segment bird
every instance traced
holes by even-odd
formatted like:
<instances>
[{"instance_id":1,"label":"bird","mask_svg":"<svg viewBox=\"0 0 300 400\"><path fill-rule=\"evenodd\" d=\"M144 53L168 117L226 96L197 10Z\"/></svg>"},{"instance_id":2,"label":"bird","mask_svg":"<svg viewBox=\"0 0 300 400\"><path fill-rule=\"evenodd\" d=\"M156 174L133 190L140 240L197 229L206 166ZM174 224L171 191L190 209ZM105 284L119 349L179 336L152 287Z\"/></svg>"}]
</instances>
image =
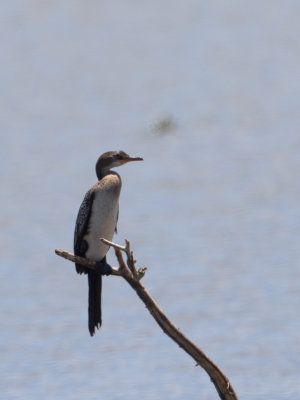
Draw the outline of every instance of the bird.
<instances>
[{"instance_id":1,"label":"bird","mask_svg":"<svg viewBox=\"0 0 300 400\"><path fill-rule=\"evenodd\" d=\"M99 238L104 238L111 241L115 232L117 232L117 224L119 213L119 199L122 183L120 175L110 169L135 161L143 161L142 157L132 157L123 151L108 151L101 155L96 162L96 174L99 181L87 191L79 209L75 225L74 240L74 254L97 262L95 271L76 263L76 271L80 274L88 274L88 280L89 291L88 300L88 326L91 337L95 334L95 330L100 328L102 323L101 301L102 283L102 275L107 275L111 274L111 267L106 261L106 255L110 247L103 243Z\"/></svg>"}]
</instances>

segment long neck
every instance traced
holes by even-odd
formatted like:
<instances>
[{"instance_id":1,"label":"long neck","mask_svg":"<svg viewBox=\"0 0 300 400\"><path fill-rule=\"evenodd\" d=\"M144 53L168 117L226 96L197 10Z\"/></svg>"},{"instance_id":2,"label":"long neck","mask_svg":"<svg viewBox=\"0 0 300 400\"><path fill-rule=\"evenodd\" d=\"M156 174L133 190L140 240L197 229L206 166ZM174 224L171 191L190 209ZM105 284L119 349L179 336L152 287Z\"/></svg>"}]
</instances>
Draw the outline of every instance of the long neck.
<instances>
[{"instance_id":1,"label":"long neck","mask_svg":"<svg viewBox=\"0 0 300 400\"><path fill-rule=\"evenodd\" d=\"M97 176L99 181L105 177L105 176L110 175L114 175L118 177L121 183L122 181L120 176L117 172L110 170L112 169L106 168L99 168L97 169L96 170Z\"/></svg>"},{"instance_id":2,"label":"long neck","mask_svg":"<svg viewBox=\"0 0 300 400\"><path fill-rule=\"evenodd\" d=\"M103 168L99 167L97 169L96 167L96 172L98 180L100 181L102 178L112 172L110 170L109 168L101 167Z\"/></svg>"},{"instance_id":3,"label":"long neck","mask_svg":"<svg viewBox=\"0 0 300 400\"><path fill-rule=\"evenodd\" d=\"M103 159L100 157L97 162L96 165L96 174L98 178L98 180L101 180L105 175L109 174L111 166L113 166L105 159Z\"/></svg>"}]
</instances>

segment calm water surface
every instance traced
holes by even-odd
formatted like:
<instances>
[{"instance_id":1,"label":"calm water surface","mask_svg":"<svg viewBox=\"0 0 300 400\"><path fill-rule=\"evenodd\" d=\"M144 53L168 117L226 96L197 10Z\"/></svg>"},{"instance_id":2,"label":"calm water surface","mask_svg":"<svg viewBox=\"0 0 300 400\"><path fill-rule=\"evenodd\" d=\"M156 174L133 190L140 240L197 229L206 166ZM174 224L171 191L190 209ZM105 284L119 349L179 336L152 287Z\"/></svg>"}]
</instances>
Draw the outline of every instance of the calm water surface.
<instances>
[{"instance_id":1,"label":"calm water surface","mask_svg":"<svg viewBox=\"0 0 300 400\"><path fill-rule=\"evenodd\" d=\"M177 399L216 400L217 394L206 374L160 331L134 293L120 278L105 278L103 292L103 328L91 339L87 329L87 284L85 278L75 274L73 265L55 256L54 248L72 249L74 223L83 194L95 182L94 163L105 150L120 149L145 158L145 162L120 168L123 181L117 242L130 238L139 266L149 267L143 283L172 321L213 359L228 376L241 399L295 400L300 398L299 362L300 294L299 286L300 142L299 127L300 87L299 2L289 0L285 2L201 2L197 1L137 3L133 1L73 2L69 1L45 3L33 1L9 1L1 5L0 19L1 63L0 67L1 93L1 228L0 389L2 399ZM115 265L114 255L110 251L109 261ZM171 123L161 130L167 118Z\"/></svg>"}]
</instances>

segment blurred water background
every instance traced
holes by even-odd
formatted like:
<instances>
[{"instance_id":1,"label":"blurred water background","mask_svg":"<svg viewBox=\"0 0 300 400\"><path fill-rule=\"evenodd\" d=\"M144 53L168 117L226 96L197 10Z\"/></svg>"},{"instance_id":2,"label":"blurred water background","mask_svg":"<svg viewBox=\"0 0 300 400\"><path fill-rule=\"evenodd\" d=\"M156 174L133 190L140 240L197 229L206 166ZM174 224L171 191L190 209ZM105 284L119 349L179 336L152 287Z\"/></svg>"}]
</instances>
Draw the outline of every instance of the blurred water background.
<instances>
[{"instance_id":1,"label":"blurred water background","mask_svg":"<svg viewBox=\"0 0 300 400\"><path fill-rule=\"evenodd\" d=\"M91 339L87 327L87 284L85 278L76 274L71 263L54 255L55 247L72 251L73 231L78 208L86 191L96 180L94 164L103 151L121 149L131 154L144 157L145 162L126 166L118 170L123 180L117 243L130 238L139 266L149 267L143 283L173 322L211 357L228 376L240 399L300 399L299 359L300 297L299 285L300 143L299 127L300 123L300 3L296 1L168 1L35 1L13 0L0 5L1 61L0 65L1 161L1 272L0 394L2 399L142 399L146 400L167 399L217 399L217 394L206 373L162 333L135 294L122 279L104 277L103 300L103 328ZM109 261L116 266L114 255L110 250Z\"/></svg>"}]
</instances>

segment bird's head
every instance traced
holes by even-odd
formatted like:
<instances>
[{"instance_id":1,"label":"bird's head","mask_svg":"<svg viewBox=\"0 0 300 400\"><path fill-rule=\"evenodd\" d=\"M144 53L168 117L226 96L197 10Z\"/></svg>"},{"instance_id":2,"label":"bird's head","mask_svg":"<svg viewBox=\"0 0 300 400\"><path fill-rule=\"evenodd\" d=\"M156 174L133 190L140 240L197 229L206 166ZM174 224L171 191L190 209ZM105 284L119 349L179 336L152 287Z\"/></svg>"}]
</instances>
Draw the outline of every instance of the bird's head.
<instances>
[{"instance_id":1,"label":"bird's head","mask_svg":"<svg viewBox=\"0 0 300 400\"><path fill-rule=\"evenodd\" d=\"M103 175L104 175L106 171L110 170L112 168L120 166L128 162L135 161L141 161L144 159L140 157L132 157L123 151L110 151L101 155L98 159L96 165L96 173L99 180L100 180Z\"/></svg>"}]
</instances>

